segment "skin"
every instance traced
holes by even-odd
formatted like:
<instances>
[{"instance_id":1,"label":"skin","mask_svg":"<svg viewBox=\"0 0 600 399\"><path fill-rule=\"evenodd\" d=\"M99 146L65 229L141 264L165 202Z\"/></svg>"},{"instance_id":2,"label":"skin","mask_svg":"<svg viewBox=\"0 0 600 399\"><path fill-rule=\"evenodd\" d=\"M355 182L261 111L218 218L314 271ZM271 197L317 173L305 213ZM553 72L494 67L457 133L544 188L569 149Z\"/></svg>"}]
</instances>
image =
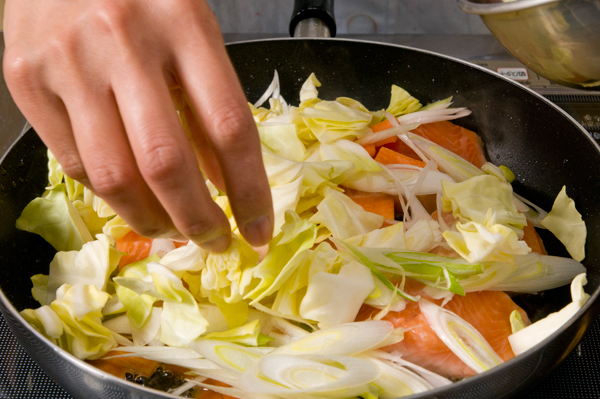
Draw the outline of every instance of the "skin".
<instances>
[{"instance_id":1,"label":"skin","mask_svg":"<svg viewBox=\"0 0 600 399\"><path fill-rule=\"evenodd\" d=\"M5 34L4 76L14 100L69 176L79 181L105 200L138 234L155 238L190 239L212 251L219 252L227 248L230 241L230 226L225 214L211 199L201 171L218 187L227 193L239 229L251 245L260 246L270 241L273 227L272 200L263 164L257 130L239 82L226 53L217 21L205 0L7 0L4 21ZM181 112L188 128L183 128L175 108Z\"/></svg>"}]
</instances>

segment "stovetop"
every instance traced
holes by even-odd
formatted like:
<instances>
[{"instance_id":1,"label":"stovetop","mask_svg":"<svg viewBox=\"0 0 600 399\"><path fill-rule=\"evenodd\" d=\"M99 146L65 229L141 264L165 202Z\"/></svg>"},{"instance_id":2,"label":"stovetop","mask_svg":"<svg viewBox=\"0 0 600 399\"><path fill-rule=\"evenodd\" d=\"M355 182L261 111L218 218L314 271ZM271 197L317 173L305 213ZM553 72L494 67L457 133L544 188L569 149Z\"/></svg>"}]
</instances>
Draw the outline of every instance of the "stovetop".
<instances>
[{"instance_id":1,"label":"stovetop","mask_svg":"<svg viewBox=\"0 0 600 399\"><path fill-rule=\"evenodd\" d=\"M594 139L600 144L600 92L587 92L564 88L553 84L542 78L518 62L490 35L366 35L348 37L363 40L387 42L419 48L444 54L475 63L512 78L540 93L564 109L588 130ZM588 332L580 344L559 367L550 374L545 382L523 399L600 399L600 318ZM70 395L48 378L23 350L0 314L0 399L36 399L40 398L57 399L71 399ZM256 34L250 35L231 34L225 36L225 41L230 42L269 38L273 36Z\"/></svg>"}]
</instances>

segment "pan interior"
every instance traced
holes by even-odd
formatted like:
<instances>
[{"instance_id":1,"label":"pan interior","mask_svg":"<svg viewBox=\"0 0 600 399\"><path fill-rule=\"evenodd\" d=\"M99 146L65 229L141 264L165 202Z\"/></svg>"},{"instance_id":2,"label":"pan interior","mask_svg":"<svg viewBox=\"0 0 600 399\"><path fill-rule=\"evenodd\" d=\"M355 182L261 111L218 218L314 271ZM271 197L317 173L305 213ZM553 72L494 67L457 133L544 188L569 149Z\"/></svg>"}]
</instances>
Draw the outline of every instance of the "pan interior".
<instances>
[{"instance_id":1,"label":"pan interior","mask_svg":"<svg viewBox=\"0 0 600 399\"><path fill-rule=\"evenodd\" d=\"M344 96L360 100L367 108L375 110L387 107L392 83L400 86L425 103L453 96L454 106L468 106L474 113L455 122L478 132L484 141L487 159L495 164L508 166L516 176L515 191L548 211L557 193L566 184L569 197L574 199L588 226L588 239L584 264L588 269L587 293L597 292L600 281L600 268L595 266L600 259L600 206L600 182L595 172L600 160L598 148L582 129L552 104L513 83L473 66L437 55L405 48L368 43L331 40L278 40L230 45L228 49L249 101L256 101L268 86L276 69L279 74L283 96L291 103L297 105L300 86L313 71L321 82L320 97L329 100ZM46 274L54 252L53 248L37 235L15 229L15 221L29 201L42 194L47 183L46 148L34 132L30 130L13 148L0 167L0 288L17 310L40 306L31 297L31 276L38 273ZM537 310L533 318L538 319L570 302L568 287L563 288L546 292L534 306ZM544 234L547 249L550 254L565 256L566 252L558 241Z\"/></svg>"},{"instance_id":2,"label":"pan interior","mask_svg":"<svg viewBox=\"0 0 600 399\"><path fill-rule=\"evenodd\" d=\"M271 82L274 70L278 70L283 95L291 104L297 104L300 87L311 72L315 72L323 85L319 89L320 97L327 100L346 95L359 100L369 109L384 109L388 104L391 84L397 84L425 103L453 96L454 106L468 106L473 112L469 117L458 119L456 123L479 133L483 138L487 158L495 164L508 166L516 176L515 191L548 211L557 193L566 184L568 194L574 199L588 226L588 240L584 264L589 268L587 292L596 291L600 278L596 265L600 257L600 232L592 226L600 226L600 180L595 178L596 165L600 164L600 154L590 138L557 108L541 98L533 95L516 85L475 67L431 54L410 49L369 43L328 40L284 40L230 45L228 49L249 101L256 101ZM16 220L27 203L43 192L47 182L46 149L34 132L30 130L6 157L0 168L0 258L4 266L0 270L0 286L18 310L38 305L30 296L31 285L30 277L37 273L46 273L54 252L51 246L38 236L14 228ZM558 308L568 301L568 290L559 290L551 295L547 295L536 318ZM549 254L567 256L564 247L555 239L542 231Z\"/></svg>"}]
</instances>

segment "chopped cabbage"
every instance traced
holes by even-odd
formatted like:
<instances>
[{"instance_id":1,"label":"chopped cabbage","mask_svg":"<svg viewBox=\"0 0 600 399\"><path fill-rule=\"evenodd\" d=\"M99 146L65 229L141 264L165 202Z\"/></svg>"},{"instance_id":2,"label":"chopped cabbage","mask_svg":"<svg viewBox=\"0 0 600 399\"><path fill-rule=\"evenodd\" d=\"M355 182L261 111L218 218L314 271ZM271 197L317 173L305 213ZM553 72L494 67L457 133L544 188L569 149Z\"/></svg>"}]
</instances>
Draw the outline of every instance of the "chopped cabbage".
<instances>
[{"instance_id":1,"label":"chopped cabbage","mask_svg":"<svg viewBox=\"0 0 600 399\"><path fill-rule=\"evenodd\" d=\"M304 122L320 143L330 143L340 139L347 138L352 139L364 137L369 131L368 126L373 116L370 113L351 108L335 101L321 101L311 106L308 106L298 113Z\"/></svg>"},{"instance_id":2,"label":"chopped cabbage","mask_svg":"<svg viewBox=\"0 0 600 399\"><path fill-rule=\"evenodd\" d=\"M366 211L359 205L343 194L331 189L326 189L325 193L325 197L317 207L318 211L308 221L325 227L331 232L333 237L343 240L355 236L365 234L381 227L384 221L384 217Z\"/></svg>"},{"instance_id":3,"label":"chopped cabbage","mask_svg":"<svg viewBox=\"0 0 600 399\"><path fill-rule=\"evenodd\" d=\"M410 95L407 91L396 85L392 85L390 102L386 111L396 117L419 110L423 105L415 98Z\"/></svg>"},{"instance_id":4,"label":"chopped cabbage","mask_svg":"<svg viewBox=\"0 0 600 399\"><path fill-rule=\"evenodd\" d=\"M126 308L133 309L142 314L140 326L144 324L153 310L150 304L158 300L162 300L160 341L167 345L174 346L185 346L205 332L208 324L201 314L198 304L194 297L183 285L181 280L167 268L154 261L140 262L135 266L124 269L123 276L116 277L112 280L119 286L131 290L141 298L133 297L134 301L121 300ZM140 312L141 307L144 311Z\"/></svg>"},{"instance_id":5,"label":"chopped cabbage","mask_svg":"<svg viewBox=\"0 0 600 399\"><path fill-rule=\"evenodd\" d=\"M566 195L566 187L563 186L554 203L551 211L541 222L542 225L550 230L565 246L570 254L575 260L580 261L585 258L585 244L587 233L586 227L580 213L576 210L574 201Z\"/></svg>"},{"instance_id":6,"label":"chopped cabbage","mask_svg":"<svg viewBox=\"0 0 600 399\"><path fill-rule=\"evenodd\" d=\"M456 225L458 232L447 230L442 234L449 246L465 259L470 262L493 261L498 261L508 263L514 263L514 255L524 255L532 251L524 241L520 241L514 230L502 224L496 223L495 213L490 209L483 224L472 222L462 223L458 222Z\"/></svg>"},{"instance_id":7,"label":"chopped cabbage","mask_svg":"<svg viewBox=\"0 0 600 399\"><path fill-rule=\"evenodd\" d=\"M306 251L312 247L315 241L316 235L316 226L305 220L301 220L295 213L289 212L286 216L286 225L282 228L282 232L269 243L269 249L265 257L262 262L252 269L252 289L243 297L252 299L256 302L273 293L282 285L285 280L294 270L298 266L304 251Z\"/></svg>"},{"instance_id":8,"label":"chopped cabbage","mask_svg":"<svg viewBox=\"0 0 600 399\"><path fill-rule=\"evenodd\" d=\"M85 243L94 240L87 227L75 207L67 197L64 184L62 183L48 191L44 197L36 198L27 205L16 222L16 228L38 234L48 242L58 251L79 251Z\"/></svg>"},{"instance_id":9,"label":"chopped cabbage","mask_svg":"<svg viewBox=\"0 0 600 399\"><path fill-rule=\"evenodd\" d=\"M262 346L273 339L260 333L261 329L260 320L255 320L242 326L221 332L215 332L207 334L202 338L230 342L248 346Z\"/></svg>"},{"instance_id":10,"label":"chopped cabbage","mask_svg":"<svg viewBox=\"0 0 600 399\"><path fill-rule=\"evenodd\" d=\"M314 73L311 74L304 83L301 88L300 93L300 102L303 103L310 100L317 99L318 97L318 92L317 87L321 87L321 84L316 77Z\"/></svg>"},{"instance_id":11,"label":"chopped cabbage","mask_svg":"<svg viewBox=\"0 0 600 399\"><path fill-rule=\"evenodd\" d=\"M110 295L98 290L95 286L79 283L74 285L65 284L58 289L56 299L48 306L43 306L35 310L27 309L21 312L24 318L55 343L75 356L80 359L94 359L99 358L117 345L109 329L103 326L101 320L101 311Z\"/></svg>"},{"instance_id":12,"label":"chopped cabbage","mask_svg":"<svg viewBox=\"0 0 600 399\"><path fill-rule=\"evenodd\" d=\"M58 252L50 264L50 268L47 289L47 299L45 304L51 303L56 297L56 290L64 284L74 285L78 283L89 285L94 285L99 291L105 291L109 277L116 268L122 254L114 248L114 244L111 238L105 235L98 235L97 240L89 242L83 245L80 251Z\"/></svg>"},{"instance_id":13,"label":"chopped cabbage","mask_svg":"<svg viewBox=\"0 0 600 399\"><path fill-rule=\"evenodd\" d=\"M526 223L526 217L517 210L513 199L512 187L491 174L482 176L477 176L460 183L453 183L446 181L442 181L443 195L442 202L444 211L450 212L463 223L473 222L484 225L488 216L488 210L492 210L495 216L495 224L500 224L512 228L520 239L523 234L522 230Z\"/></svg>"},{"instance_id":14,"label":"chopped cabbage","mask_svg":"<svg viewBox=\"0 0 600 399\"><path fill-rule=\"evenodd\" d=\"M353 322L361 306L375 287L370 270L365 266L357 262L353 261L343 265L337 274L319 272L311 275L306 293L300 305L300 317L329 325Z\"/></svg>"},{"instance_id":15,"label":"chopped cabbage","mask_svg":"<svg viewBox=\"0 0 600 399\"><path fill-rule=\"evenodd\" d=\"M273 125L259 124L258 127L259 136L264 149L265 147L272 153L290 160L300 162L305 159L306 149L304 145L298 136L298 127L294 124L284 124L283 123Z\"/></svg>"}]
</instances>

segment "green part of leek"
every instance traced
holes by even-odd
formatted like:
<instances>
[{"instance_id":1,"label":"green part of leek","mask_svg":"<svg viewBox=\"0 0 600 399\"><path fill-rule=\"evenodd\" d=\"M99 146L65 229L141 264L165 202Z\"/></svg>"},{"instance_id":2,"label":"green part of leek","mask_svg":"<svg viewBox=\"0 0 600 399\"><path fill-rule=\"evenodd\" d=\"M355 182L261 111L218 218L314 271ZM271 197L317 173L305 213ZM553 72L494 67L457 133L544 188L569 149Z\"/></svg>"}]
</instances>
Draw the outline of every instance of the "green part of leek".
<instances>
[{"instance_id":1,"label":"green part of leek","mask_svg":"<svg viewBox=\"0 0 600 399\"><path fill-rule=\"evenodd\" d=\"M348 249L359 261L370 269L373 275L379 279L386 287L397 293L402 297L406 299L414 302L418 301L419 298L408 294L399 289L395 286L381 273L376 264L367 257L353 246L347 243L337 240L336 239L336 244L341 245Z\"/></svg>"}]
</instances>

